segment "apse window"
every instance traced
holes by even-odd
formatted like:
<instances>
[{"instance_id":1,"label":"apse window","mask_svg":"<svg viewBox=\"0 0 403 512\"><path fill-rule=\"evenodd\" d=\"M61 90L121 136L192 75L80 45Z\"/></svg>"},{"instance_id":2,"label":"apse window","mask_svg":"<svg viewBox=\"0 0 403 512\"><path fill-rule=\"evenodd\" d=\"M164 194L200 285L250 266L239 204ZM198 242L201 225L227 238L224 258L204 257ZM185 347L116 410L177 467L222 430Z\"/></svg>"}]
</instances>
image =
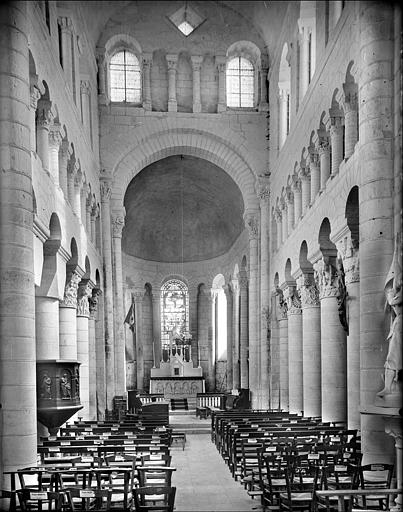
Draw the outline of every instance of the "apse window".
<instances>
[{"instance_id":1,"label":"apse window","mask_svg":"<svg viewBox=\"0 0 403 512\"><path fill-rule=\"evenodd\" d=\"M246 107L253 108L254 104L254 92L255 72L253 64L247 59L243 57L235 57L228 62L226 76L227 106L235 108Z\"/></svg>"},{"instance_id":2,"label":"apse window","mask_svg":"<svg viewBox=\"0 0 403 512\"><path fill-rule=\"evenodd\" d=\"M139 61L135 55L128 51L124 50L117 53L111 58L109 67L110 73L110 94L112 102L119 102L140 103L141 99L141 71Z\"/></svg>"},{"instance_id":3,"label":"apse window","mask_svg":"<svg viewBox=\"0 0 403 512\"><path fill-rule=\"evenodd\" d=\"M205 18L201 17L196 11L185 3L181 8L176 11L171 15L168 18L183 35L188 36L205 21Z\"/></svg>"}]
</instances>

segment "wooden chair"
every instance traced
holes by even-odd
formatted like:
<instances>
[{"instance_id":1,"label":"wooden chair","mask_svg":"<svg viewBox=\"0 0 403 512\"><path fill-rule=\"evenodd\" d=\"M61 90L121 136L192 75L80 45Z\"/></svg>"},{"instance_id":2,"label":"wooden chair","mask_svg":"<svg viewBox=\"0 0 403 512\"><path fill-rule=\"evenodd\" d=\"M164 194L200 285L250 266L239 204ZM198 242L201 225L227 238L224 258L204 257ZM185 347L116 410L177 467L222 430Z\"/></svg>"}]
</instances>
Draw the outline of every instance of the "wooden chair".
<instances>
[{"instance_id":1,"label":"wooden chair","mask_svg":"<svg viewBox=\"0 0 403 512\"><path fill-rule=\"evenodd\" d=\"M90 489L71 489L67 492L70 498L71 509L73 512L78 511L89 511L94 512L109 511L111 508L111 499L112 493L110 490Z\"/></svg>"},{"instance_id":2,"label":"wooden chair","mask_svg":"<svg viewBox=\"0 0 403 512\"><path fill-rule=\"evenodd\" d=\"M279 501L280 511L307 511L311 512L315 491L317 487L319 472L319 467L314 465L301 468L296 467L293 475L289 475L288 471L285 471L286 491L279 494Z\"/></svg>"},{"instance_id":3,"label":"wooden chair","mask_svg":"<svg viewBox=\"0 0 403 512\"><path fill-rule=\"evenodd\" d=\"M176 492L176 487L153 487L140 487L133 490L134 503L136 512L173 512Z\"/></svg>"},{"instance_id":4,"label":"wooden chair","mask_svg":"<svg viewBox=\"0 0 403 512\"><path fill-rule=\"evenodd\" d=\"M144 466L149 466L153 465L160 466L170 466L172 458L171 456L164 453L159 453L155 454L149 454L141 456L141 465Z\"/></svg>"},{"instance_id":5,"label":"wooden chair","mask_svg":"<svg viewBox=\"0 0 403 512\"><path fill-rule=\"evenodd\" d=\"M11 511L15 505L16 492L15 491L3 490L0 489L0 510L5 511Z\"/></svg>"},{"instance_id":6,"label":"wooden chair","mask_svg":"<svg viewBox=\"0 0 403 512\"><path fill-rule=\"evenodd\" d=\"M32 512L36 511L40 512L45 510L50 511L60 512L63 510L72 510L71 506L64 506L70 503L68 495L64 492L54 492L25 488L17 491L18 496L21 509L23 512L28 511Z\"/></svg>"},{"instance_id":7,"label":"wooden chair","mask_svg":"<svg viewBox=\"0 0 403 512\"><path fill-rule=\"evenodd\" d=\"M383 488L391 488L391 483L394 469L394 465L391 464L375 463L359 466L359 489L366 489L377 488L376 494L368 496L363 495L361 499L355 500L354 505L353 505L355 509L359 508L368 509L387 510L389 502L389 495L379 493L378 489Z\"/></svg>"},{"instance_id":8,"label":"wooden chair","mask_svg":"<svg viewBox=\"0 0 403 512\"><path fill-rule=\"evenodd\" d=\"M358 467L350 464L330 464L332 465L322 466L321 471L320 480L316 489L325 490L356 489L358 488L359 477ZM338 497L320 497L315 494L313 508L316 511L337 512L338 508ZM346 497L344 501L346 511L350 508L350 497Z\"/></svg>"},{"instance_id":9,"label":"wooden chair","mask_svg":"<svg viewBox=\"0 0 403 512\"><path fill-rule=\"evenodd\" d=\"M115 509L122 510L130 510L132 503L132 489L134 484L135 472L134 468L118 467L111 467L107 468L99 468L95 471L98 489L107 489L111 491L111 510Z\"/></svg>"},{"instance_id":10,"label":"wooden chair","mask_svg":"<svg viewBox=\"0 0 403 512\"><path fill-rule=\"evenodd\" d=\"M144 466L140 467L137 467L139 485L140 487L151 486L171 486L172 474L176 469L176 468L164 466Z\"/></svg>"}]
</instances>

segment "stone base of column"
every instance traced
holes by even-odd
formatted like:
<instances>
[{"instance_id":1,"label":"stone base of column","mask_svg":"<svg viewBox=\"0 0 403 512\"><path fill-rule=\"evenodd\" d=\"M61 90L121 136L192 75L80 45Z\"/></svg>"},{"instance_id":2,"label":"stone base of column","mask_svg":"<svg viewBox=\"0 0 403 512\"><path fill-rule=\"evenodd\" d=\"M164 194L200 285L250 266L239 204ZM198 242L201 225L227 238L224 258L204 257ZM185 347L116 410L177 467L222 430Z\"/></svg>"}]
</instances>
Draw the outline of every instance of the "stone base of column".
<instances>
[{"instance_id":1,"label":"stone base of column","mask_svg":"<svg viewBox=\"0 0 403 512\"><path fill-rule=\"evenodd\" d=\"M200 113L201 111L201 104L199 103L194 103L193 106L193 113Z\"/></svg>"},{"instance_id":2,"label":"stone base of column","mask_svg":"<svg viewBox=\"0 0 403 512\"><path fill-rule=\"evenodd\" d=\"M110 102L107 99L105 94L103 92L102 94L98 94L98 103L102 105L106 105Z\"/></svg>"},{"instance_id":3,"label":"stone base of column","mask_svg":"<svg viewBox=\"0 0 403 512\"><path fill-rule=\"evenodd\" d=\"M177 112L177 101L175 100L169 100L168 103L168 112Z\"/></svg>"},{"instance_id":4,"label":"stone base of column","mask_svg":"<svg viewBox=\"0 0 403 512\"><path fill-rule=\"evenodd\" d=\"M152 109L152 107L151 102L145 101L144 101L142 107L143 105L144 110L149 111L153 110Z\"/></svg>"},{"instance_id":5,"label":"stone base of column","mask_svg":"<svg viewBox=\"0 0 403 512\"><path fill-rule=\"evenodd\" d=\"M268 112L269 110L269 106L267 102L263 102L259 104L258 109L259 112Z\"/></svg>"},{"instance_id":6,"label":"stone base of column","mask_svg":"<svg viewBox=\"0 0 403 512\"><path fill-rule=\"evenodd\" d=\"M225 104L218 104L217 107L217 112L219 113L224 112L228 109L227 108Z\"/></svg>"}]
</instances>

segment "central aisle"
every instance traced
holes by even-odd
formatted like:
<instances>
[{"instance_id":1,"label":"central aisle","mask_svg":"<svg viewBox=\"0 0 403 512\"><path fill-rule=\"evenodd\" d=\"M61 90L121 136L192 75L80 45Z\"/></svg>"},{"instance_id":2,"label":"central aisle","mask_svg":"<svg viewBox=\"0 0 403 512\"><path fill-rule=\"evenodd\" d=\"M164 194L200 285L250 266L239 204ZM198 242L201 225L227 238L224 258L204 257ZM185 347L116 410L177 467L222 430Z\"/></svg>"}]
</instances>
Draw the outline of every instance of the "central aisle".
<instances>
[{"instance_id":1,"label":"central aisle","mask_svg":"<svg viewBox=\"0 0 403 512\"><path fill-rule=\"evenodd\" d=\"M180 443L171 449L172 459L172 465L177 469L174 474L172 484L177 487L175 503L175 512L213 512L217 511L226 512L244 512L261 509L259 498L253 500L248 496L246 491L240 483L232 478L231 473L211 441L210 435L202 434L188 434L184 451Z\"/></svg>"}]
</instances>

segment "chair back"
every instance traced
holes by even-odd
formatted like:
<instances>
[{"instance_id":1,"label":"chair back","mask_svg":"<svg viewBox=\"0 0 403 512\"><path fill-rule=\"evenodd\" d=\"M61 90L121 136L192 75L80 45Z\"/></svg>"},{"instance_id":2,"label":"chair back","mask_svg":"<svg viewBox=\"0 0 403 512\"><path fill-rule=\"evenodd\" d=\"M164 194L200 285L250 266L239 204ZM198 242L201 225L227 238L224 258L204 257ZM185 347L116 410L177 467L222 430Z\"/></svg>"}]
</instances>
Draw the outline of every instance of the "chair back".
<instances>
[{"instance_id":1,"label":"chair back","mask_svg":"<svg viewBox=\"0 0 403 512\"><path fill-rule=\"evenodd\" d=\"M52 492L26 488L24 489L19 489L17 493L20 505L22 511L40 511L44 510L57 512L62 511L64 503L66 502L66 492Z\"/></svg>"},{"instance_id":2,"label":"chair back","mask_svg":"<svg viewBox=\"0 0 403 512\"><path fill-rule=\"evenodd\" d=\"M68 492L73 511L76 510L74 500L78 500L80 511L89 511L94 512L107 511L111 509L111 503L112 491L108 489L93 489L95 488L77 489L73 488L66 492Z\"/></svg>"},{"instance_id":3,"label":"chair back","mask_svg":"<svg viewBox=\"0 0 403 512\"><path fill-rule=\"evenodd\" d=\"M164 466L143 466L137 468L139 483L139 487L152 486L171 486L172 474L176 469L176 468Z\"/></svg>"},{"instance_id":4,"label":"chair back","mask_svg":"<svg viewBox=\"0 0 403 512\"><path fill-rule=\"evenodd\" d=\"M176 491L176 487L158 486L148 486L146 487L133 488L133 494L135 509L136 512L148 512L152 511L167 512L174 512L174 507Z\"/></svg>"}]
</instances>

